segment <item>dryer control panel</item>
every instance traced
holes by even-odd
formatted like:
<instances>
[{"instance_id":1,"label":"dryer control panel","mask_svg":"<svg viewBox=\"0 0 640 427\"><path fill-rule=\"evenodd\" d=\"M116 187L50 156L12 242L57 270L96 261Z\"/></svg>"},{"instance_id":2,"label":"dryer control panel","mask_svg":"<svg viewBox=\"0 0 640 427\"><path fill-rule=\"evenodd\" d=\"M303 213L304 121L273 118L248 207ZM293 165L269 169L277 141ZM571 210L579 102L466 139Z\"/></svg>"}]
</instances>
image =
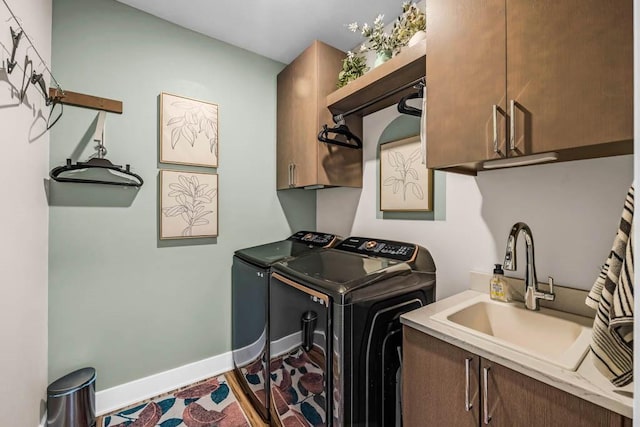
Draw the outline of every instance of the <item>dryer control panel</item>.
<instances>
[{"instance_id":1,"label":"dryer control panel","mask_svg":"<svg viewBox=\"0 0 640 427\"><path fill-rule=\"evenodd\" d=\"M310 245L317 246L325 247L331 245L338 236L331 234L327 234L305 231L300 231L292 235L287 240L297 241L301 243Z\"/></svg>"},{"instance_id":2,"label":"dryer control panel","mask_svg":"<svg viewBox=\"0 0 640 427\"><path fill-rule=\"evenodd\" d=\"M412 260L415 256L417 250L417 246L413 244L402 242L368 238L360 237L349 237L334 248L349 252L372 256L376 256L398 260L407 262Z\"/></svg>"}]
</instances>

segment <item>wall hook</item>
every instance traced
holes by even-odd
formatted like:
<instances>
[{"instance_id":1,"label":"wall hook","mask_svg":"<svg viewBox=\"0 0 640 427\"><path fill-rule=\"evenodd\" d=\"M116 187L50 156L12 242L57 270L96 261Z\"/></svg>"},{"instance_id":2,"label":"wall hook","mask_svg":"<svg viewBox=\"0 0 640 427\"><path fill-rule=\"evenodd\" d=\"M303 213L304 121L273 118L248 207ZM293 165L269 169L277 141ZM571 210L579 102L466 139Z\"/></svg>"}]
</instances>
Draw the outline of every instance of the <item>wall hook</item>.
<instances>
[{"instance_id":1,"label":"wall hook","mask_svg":"<svg viewBox=\"0 0 640 427\"><path fill-rule=\"evenodd\" d=\"M23 31L16 32L12 27L10 27L12 42L12 46L11 59L6 61L6 65L7 73L10 75L17 64L17 61L15 61L15 57L18 46L21 38L23 34Z\"/></svg>"},{"instance_id":2,"label":"wall hook","mask_svg":"<svg viewBox=\"0 0 640 427\"><path fill-rule=\"evenodd\" d=\"M45 100L45 105L48 106L50 105L52 101L52 97L48 96L48 91L46 87L42 73L38 74L33 71L32 70L32 75L30 80L32 84L37 85L40 89L42 93Z\"/></svg>"}]
</instances>

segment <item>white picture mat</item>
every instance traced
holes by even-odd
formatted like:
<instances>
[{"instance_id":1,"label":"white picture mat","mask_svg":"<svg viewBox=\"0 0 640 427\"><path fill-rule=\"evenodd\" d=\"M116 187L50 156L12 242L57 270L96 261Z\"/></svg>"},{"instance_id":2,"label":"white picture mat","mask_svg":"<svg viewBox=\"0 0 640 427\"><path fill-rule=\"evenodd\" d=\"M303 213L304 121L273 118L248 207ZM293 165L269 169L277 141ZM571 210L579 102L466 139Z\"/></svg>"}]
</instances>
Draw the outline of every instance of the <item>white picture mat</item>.
<instances>
[{"instance_id":1,"label":"white picture mat","mask_svg":"<svg viewBox=\"0 0 640 427\"><path fill-rule=\"evenodd\" d=\"M433 172L420 162L420 137L416 136L386 143L380 145L380 211L432 211L433 189Z\"/></svg>"},{"instance_id":2,"label":"white picture mat","mask_svg":"<svg viewBox=\"0 0 640 427\"><path fill-rule=\"evenodd\" d=\"M218 174L184 171L160 170L160 239L171 239L216 237L218 233Z\"/></svg>"},{"instance_id":3,"label":"white picture mat","mask_svg":"<svg viewBox=\"0 0 640 427\"><path fill-rule=\"evenodd\" d=\"M160 98L160 162L167 163L214 167L218 167L218 105L166 93L161 93Z\"/></svg>"}]
</instances>

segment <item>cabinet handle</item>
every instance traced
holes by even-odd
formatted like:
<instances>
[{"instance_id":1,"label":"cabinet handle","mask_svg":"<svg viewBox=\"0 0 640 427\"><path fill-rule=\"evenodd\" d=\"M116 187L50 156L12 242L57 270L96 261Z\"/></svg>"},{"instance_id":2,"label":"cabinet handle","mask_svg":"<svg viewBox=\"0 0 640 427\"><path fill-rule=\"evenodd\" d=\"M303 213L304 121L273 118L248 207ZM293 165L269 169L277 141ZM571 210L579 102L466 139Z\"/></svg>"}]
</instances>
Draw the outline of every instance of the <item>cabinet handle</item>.
<instances>
[{"instance_id":1,"label":"cabinet handle","mask_svg":"<svg viewBox=\"0 0 640 427\"><path fill-rule=\"evenodd\" d=\"M296 182L295 178L296 164L294 163L292 163L292 174L291 187L295 187L295 182Z\"/></svg>"},{"instance_id":2,"label":"cabinet handle","mask_svg":"<svg viewBox=\"0 0 640 427\"><path fill-rule=\"evenodd\" d=\"M490 367L484 367L483 370L483 421L485 425L489 424L491 420L491 416L489 415L488 402L488 378Z\"/></svg>"},{"instance_id":3,"label":"cabinet handle","mask_svg":"<svg viewBox=\"0 0 640 427\"><path fill-rule=\"evenodd\" d=\"M493 147L494 153L501 155L501 153L498 146L498 134L497 121L498 107L495 103L492 107L493 130Z\"/></svg>"},{"instance_id":4,"label":"cabinet handle","mask_svg":"<svg viewBox=\"0 0 640 427\"><path fill-rule=\"evenodd\" d=\"M516 105L515 100L512 99L510 102L510 150L513 150L512 151L516 149L515 145L516 139L516 119L515 115L516 109Z\"/></svg>"},{"instance_id":5,"label":"cabinet handle","mask_svg":"<svg viewBox=\"0 0 640 427\"><path fill-rule=\"evenodd\" d=\"M289 163L288 168L288 185L290 188L293 187L293 163Z\"/></svg>"},{"instance_id":6,"label":"cabinet handle","mask_svg":"<svg viewBox=\"0 0 640 427\"><path fill-rule=\"evenodd\" d=\"M470 366L473 359L471 358L465 358L465 409L467 412L471 410L473 406L470 400Z\"/></svg>"}]
</instances>

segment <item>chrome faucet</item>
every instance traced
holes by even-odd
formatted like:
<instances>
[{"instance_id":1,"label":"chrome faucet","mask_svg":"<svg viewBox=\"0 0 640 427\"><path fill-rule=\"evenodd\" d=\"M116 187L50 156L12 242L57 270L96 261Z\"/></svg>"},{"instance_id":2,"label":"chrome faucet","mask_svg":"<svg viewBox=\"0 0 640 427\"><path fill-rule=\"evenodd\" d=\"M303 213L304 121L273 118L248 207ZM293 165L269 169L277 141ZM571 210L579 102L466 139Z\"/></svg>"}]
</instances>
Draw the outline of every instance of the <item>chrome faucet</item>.
<instances>
[{"instance_id":1,"label":"chrome faucet","mask_svg":"<svg viewBox=\"0 0 640 427\"><path fill-rule=\"evenodd\" d=\"M534 244L531 230L528 225L522 222L518 222L512 227L508 238L504 263L504 270L516 271L517 268L516 263L516 246L518 237L521 231L524 235L527 253L525 258L527 263L525 277L525 308L532 310L539 310L539 299L552 301L556 298L553 292L553 279L549 276L550 293L540 292L537 286L537 279L534 260Z\"/></svg>"}]
</instances>

